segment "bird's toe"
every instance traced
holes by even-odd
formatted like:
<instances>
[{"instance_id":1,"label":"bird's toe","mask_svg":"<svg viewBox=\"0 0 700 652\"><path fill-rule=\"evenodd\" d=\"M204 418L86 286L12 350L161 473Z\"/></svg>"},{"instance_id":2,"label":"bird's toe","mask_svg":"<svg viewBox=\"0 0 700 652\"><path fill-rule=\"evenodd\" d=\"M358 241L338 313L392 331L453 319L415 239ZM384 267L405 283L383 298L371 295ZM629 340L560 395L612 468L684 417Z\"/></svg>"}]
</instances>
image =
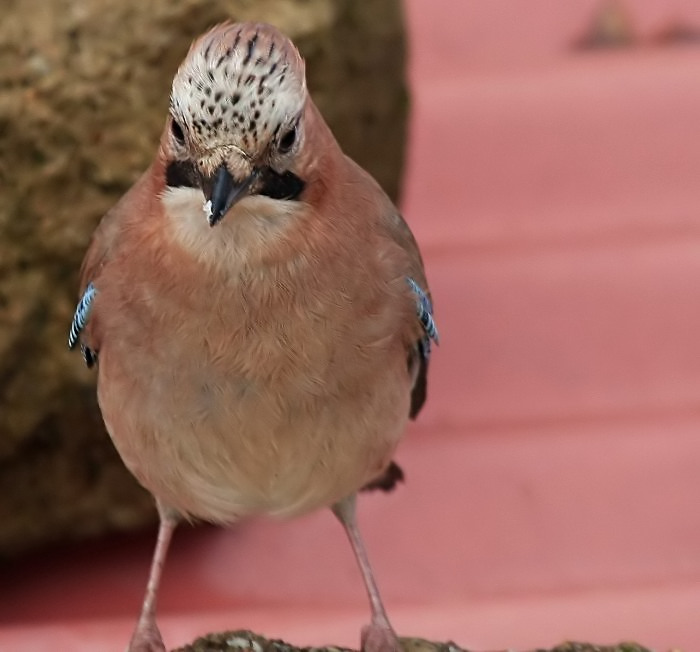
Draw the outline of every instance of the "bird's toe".
<instances>
[{"instance_id":1,"label":"bird's toe","mask_svg":"<svg viewBox=\"0 0 700 652\"><path fill-rule=\"evenodd\" d=\"M140 622L134 632L127 648L126 652L167 652L162 637L155 622L152 621L148 622Z\"/></svg>"},{"instance_id":2,"label":"bird's toe","mask_svg":"<svg viewBox=\"0 0 700 652\"><path fill-rule=\"evenodd\" d=\"M362 652L401 652L402 648L396 634L389 624L384 624L372 623L363 627L361 635L361 646Z\"/></svg>"}]
</instances>

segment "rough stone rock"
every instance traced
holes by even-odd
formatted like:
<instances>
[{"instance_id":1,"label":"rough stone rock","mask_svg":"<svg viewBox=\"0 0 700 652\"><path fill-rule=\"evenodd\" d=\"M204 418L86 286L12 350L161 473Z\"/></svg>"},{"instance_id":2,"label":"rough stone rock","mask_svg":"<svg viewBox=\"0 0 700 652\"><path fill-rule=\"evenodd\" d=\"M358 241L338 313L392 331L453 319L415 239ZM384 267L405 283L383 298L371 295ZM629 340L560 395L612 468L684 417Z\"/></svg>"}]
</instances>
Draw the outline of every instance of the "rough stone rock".
<instances>
[{"instance_id":1,"label":"rough stone rock","mask_svg":"<svg viewBox=\"0 0 700 652\"><path fill-rule=\"evenodd\" d=\"M280 640L271 640L247 630L237 630L210 634L196 640L191 644L172 651L175 652L355 652L351 648L332 645L317 647L298 647ZM627 642L616 645L601 645L578 642L566 642L552 648L532 650L531 652L652 652L647 648L632 642ZM438 642L415 637L401 637L399 641L402 652L470 652L453 642Z\"/></svg>"},{"instance_id":2,"label":"rough stone rock","mask_svg":"<svg viewBox=\"0 0 700 652\"><path fill-rule=\"evenodd\" d=\"M224 19L269 21L277 25L295 40L307 60L309 89L347 152L373 173L395 198L403 154L407 100L404 78L404 32L399 0L380 0L370 3L342 0L124 0L116 3L103 0L5 0L0 32L0 402L0 555L8 555L50 540L82 537L114 528L135 528L153 519L152 501L125 472L102 426L94 392L95 377L66 346L67 330L76 301L78 268L90 236L100 217L136 179L153 156L166 115L170 81L194 37Z\"/></svg>"}]
</instances>

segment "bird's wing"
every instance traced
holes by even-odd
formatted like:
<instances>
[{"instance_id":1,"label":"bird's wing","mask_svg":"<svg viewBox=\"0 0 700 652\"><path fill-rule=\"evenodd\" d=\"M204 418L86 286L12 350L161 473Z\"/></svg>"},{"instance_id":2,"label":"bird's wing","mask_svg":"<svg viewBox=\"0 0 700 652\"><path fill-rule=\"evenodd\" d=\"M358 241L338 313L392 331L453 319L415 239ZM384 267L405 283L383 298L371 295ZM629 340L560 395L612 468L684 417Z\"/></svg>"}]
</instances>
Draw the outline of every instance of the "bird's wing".
<instances>
[{"instance_id":1,"label":"bird's wing","mask_svg":"<svg viewBox=\"0 0 700 652\"><path fill-rule=\"evenodd\" d=\"M406 273L406 281L412 292L416 305L416 318L419 325L417 338L409 355L414 364L418 365L415 375L415 379L411 395L410 418L415 419L425 402L427 395L427 374L431 345L431 341L438 343L439 337L433 314L433 307L422 260L418 246L410 229L403 218L397 211L390 213L384 223L389 235L407 254L409 263Z\"/></svg>"},{"instance_id":2,"label":"bird's wing","mask_svg":"<svg viewBox=\"0 0 700 652\"><path fill-rule=\"evenodd\" d=\"M91 348L84 344L81 340L81 334L87 324L93 304L94 299L97 291L93 283L89 283L79 301L76 308L69 331L68 340L68 345L71 350L80 341L80 347L87 366L90 367L95 363L95 356Z\"/></svg>"},{"instance_id":3,"label":"bird's wing","mask_svg":"<svg viewBox=\"0 0 700 652\"><path fill-rule=\"evenodd\" d=\"M100 290L99 278L102 270L110 259L119 238L121 225L127 212L141 208L139 199L145 195L148 173L147 171L122 198L117 204L104 215L93 235L80 270L80 286L81 296L75 311L69 332L68 345L71 349L79 344L87 365L92 366L96 360L98 346L90 339L88 325L93 306Z\"/></svg>"},{"instance_id":4,"label":"bird's wing","mask_svg":"<svg viewBox=\"0 0 700 652\"><path fill-rule=\"evenodd\" d=\"M104 216L93 236L89 247L81 267L80 277L81 297L77 305L69 331L68 345L71 350L78 344L88 367L92 367L96 360L96 348L89 342L85 332L98 290L99 283L98 279L100 270L109 258L113 242L116 238L116 226L118 222L118 212L115 207Z\"/></svg>"},{"instance_id":5,"label":"bird's wing","mask_svg":"<svg viewBox=\"0 0 700 652\"><path fill-rule=\"evenodd\" d=\"M413 420L418 415L427 397L427 378L431 341L439 343L439 337L433 314L433 309L421 256L415 239L407 224L398 213L394 211L385 222L388 234L408 255L409 263L406 280L415 301L416 319L418 337L409 353L409 364L417 366L414 383L412 389L409 415ZM383 473L363 487L362 491L380 490L387 492L392 491L398 483L404 481L404 472L393 460Z\"/></svg>"},{"instance_id":6,"label":"bird's wing","mask_svg":"<svg viewBox=\"0 0 700 652\"><path fill-rule=\"evenodd\" d=\"M423 406L427 397L427 374L432 341L439 344L439 334L433 316L432 303L426 292L417 283L412 277L407 277L407 281L416 298L416 316L422 327L422 334L415 343L413 354L418 366L411 394L410 418L415 419Z\"/></svg>"}]
</instances>

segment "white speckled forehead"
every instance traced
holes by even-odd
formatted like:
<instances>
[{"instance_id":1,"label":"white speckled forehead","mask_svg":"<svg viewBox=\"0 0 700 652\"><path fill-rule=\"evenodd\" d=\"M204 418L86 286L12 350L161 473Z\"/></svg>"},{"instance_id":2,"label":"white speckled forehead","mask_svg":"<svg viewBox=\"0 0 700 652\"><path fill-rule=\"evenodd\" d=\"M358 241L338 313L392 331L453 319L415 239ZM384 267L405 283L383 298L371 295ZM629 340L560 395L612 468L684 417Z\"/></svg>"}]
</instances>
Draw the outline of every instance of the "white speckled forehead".
<instances>
[{"instance_id":1,"label":"white speckled forehead","mask_svg":"<svg viewBox=\"0 0 700 652\"><path fill-rule=\"evenodd\" d=\"M252 156L264 149L279 130L289 126L302 109L306 96L306 91L303 60L290 40L270 25L244 23L219 25L194 43L174 79L171 96L171 114L186 130L195 149L204 151L223 145L235 145Z\"/></svg>"}]
</instances>

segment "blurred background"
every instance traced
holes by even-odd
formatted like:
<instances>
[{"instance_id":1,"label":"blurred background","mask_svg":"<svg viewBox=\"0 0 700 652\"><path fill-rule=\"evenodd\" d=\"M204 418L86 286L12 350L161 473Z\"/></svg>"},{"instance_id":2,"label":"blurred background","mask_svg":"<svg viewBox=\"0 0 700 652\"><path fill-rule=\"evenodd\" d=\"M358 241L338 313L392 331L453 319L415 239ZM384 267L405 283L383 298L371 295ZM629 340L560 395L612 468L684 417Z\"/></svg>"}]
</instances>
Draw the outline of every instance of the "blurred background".
<instances>
[{"instance_id":1,"label":"blurred background","mask_svg":"<svg viewBox=\"0 0 700 652\"><path fill-rule=\"evenodd\" d=\"M700 5L692 0L534 0L529 1L423 0L301 0L136 2L9 0L0 29L0 559L0 650L123 650L138 613L156 534L151 500L125 473L104 432L94 398L94 376L64 346L75 301L80 260L97 221L148 165L166 114L170 79L193 37L226 17L273 21L293 37L307 57L310 89L347 151L371 171L397 201L422 246L442 342L433 357L427 407L409 432L397 456L408 482L390 496L364 496L360 503L360 521L390 614L399 633L455 641L471 649L526 649L575 638L603 643L632 638L658 649L700 650L700 292L700 135ZM289 522L255 521L229 530L183 527L176 535L161 591L161 629L169 646L180 645L209 630L246 627L299 644L355 644L368 613L359 575L343 533L328 512Z\"/></svg>"}]
</instances>

